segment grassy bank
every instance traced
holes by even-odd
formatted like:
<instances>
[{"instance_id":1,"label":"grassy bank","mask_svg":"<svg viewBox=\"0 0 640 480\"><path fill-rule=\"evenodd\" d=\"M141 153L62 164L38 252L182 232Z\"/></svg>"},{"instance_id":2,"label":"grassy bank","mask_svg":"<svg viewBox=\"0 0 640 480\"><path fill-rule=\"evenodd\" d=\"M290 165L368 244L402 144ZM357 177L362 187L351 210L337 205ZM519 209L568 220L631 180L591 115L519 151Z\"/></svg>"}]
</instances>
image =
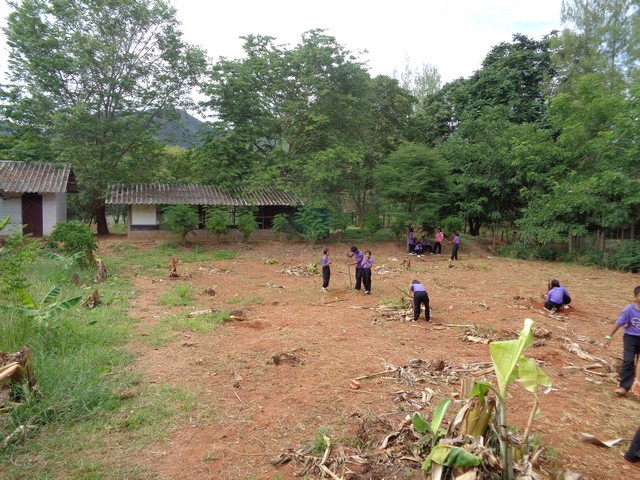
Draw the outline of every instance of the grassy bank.
<instances>
[{"instance_id":1,"label":"grassy bank","mask_svg":"<svg viewBox=\"0 0 640 480\"><path fill-rule=\"evenodd\" d=\"M95 308L75 307L47 320L27 315L0 313L0 352L14 352L25 346L31 350L38 390L29 394L25 386L16 386L25 392L23 402L5 406L5 413L0 414L0 479L101 478L151 478L153 474L142 469L132 460L150 443L164 440L178 416L194 411L196 403L193 394L169 385L148 384L140 373L132 370L131 340L137 338L136 319L128 315L134 291L131 279L135 274L167 275L167 256L176 254L184 264L212 257L231 258L236 254L232 251L212 252L198 246L185 250L171 244L162 244L158 248L141 250L138 246L122 243L100 254L107 266L109 275L106 282L100 285L93 284L93 272L75 266L68 268L53 260L40 257L28 269L29 294L39 301L55 285L62 285L61 300L77 296L86 297L98 287L103 304ZM185 319L174 318L159 325L167 339L176 330L202 329L203 318L194 326ZM215 328L225 317L217 315L208 328Z\"/></svg>"}]
</instances>

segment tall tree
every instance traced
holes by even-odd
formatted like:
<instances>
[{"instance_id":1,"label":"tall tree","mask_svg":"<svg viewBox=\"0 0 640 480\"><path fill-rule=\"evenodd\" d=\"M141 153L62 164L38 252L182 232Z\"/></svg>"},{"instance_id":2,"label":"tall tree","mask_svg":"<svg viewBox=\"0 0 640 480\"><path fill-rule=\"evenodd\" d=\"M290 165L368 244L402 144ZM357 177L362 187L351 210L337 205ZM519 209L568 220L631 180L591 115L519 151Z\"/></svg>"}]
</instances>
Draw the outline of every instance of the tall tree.
<instances>
[{"instance_id":1,"label":"tall tree","mask_svg":"<svg viewBox=\"0 0 640 480\"><path fill-rule=\"evenodd\" d=\"M640 38L640 2L636 0L564 0L562 4L562 21L573 28L564 30L559 38L555 58L565 83L582 75L592 73L605 73L609 88L620 90L632 78L637 75L640 64L640 48L638 47Z\"/></svg>"},{"instance_id":2,"label":"tall tree","mask_svg":"<svg viewBox=\"0 0 640 480\"><path fill-rule=\"evenodd\" d=\"M409 223L429 224L433 225L438 217L438 213L445 207L449 197L451 185L449 178L449 165L435 149L423 144L406 144L390 154L387 160L376 167L374 176L379 193L388 205L387 211L403 212Z\"/></svg>"},{"instance_id":3,"label":"tall tree","mask_svg":"<svg viewBox=\"0 0 640 480\"><path fill-rule=\"evenodd\" d=\"M99 234L108 233L103 198L107 183L121 180L127 170L144 177L159 147L152 137L159 118L176 107L190 104L190 93L207 63L202 50L189 45L182 40L175 9L163 0L24 0L11 3L13 10L4 29L9 45L9 72L13 87L3 113L18 125L28 125L53 138L58 159L72 162L89 208L96 220Z\"/></svg>"},{"instance_id":4,"label":"tall tree","mask_svg":"<svg viewBox=\"0 0 640 480\"><path fill-rule=\"evenodd\" d=\"M219 59L204 92L211 98L207 104L218 116L217 131L200 150L203 162L227 169L219 177L222 182L246 185L267 183L294 190L321 205L337 205L344 197L353 205L361 222L373 183L371 173L373 166L404 141L404 131L410 116L413 98L395 80L382 76L371 79L364 66L332 37L324 34L321 29L304 33L301 43L292 48L278 45L272 37L245 36L245 57L237 60Z\"/></svg>"}]
</instances>

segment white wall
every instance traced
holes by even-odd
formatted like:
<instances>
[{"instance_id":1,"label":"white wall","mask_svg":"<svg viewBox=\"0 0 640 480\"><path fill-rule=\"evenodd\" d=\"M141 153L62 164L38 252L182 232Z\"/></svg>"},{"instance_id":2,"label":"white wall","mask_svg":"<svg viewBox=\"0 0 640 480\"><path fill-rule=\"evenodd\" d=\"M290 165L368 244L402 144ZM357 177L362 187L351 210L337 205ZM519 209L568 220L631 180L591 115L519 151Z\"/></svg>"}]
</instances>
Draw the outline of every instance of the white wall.
<instances>
[{"instance_id":1,"label":"white wall","mask_svg":"<svg viewBox=\"0 0 640 480\"><path fill-rule=\"evenodd\" d=\"M20 231L22 223L22 207L21 198L11 198L3 200L0 200L0 218L4 218L8 215L11 219L9 225L3 229L0 235L6 236L17 230Z\"/></svg>"},{"instance_id":2,"label":"white wall","mask_svg":"<svg viewBox=\"0 0 640 480\"><path fill-rule=\"evenodd\" d=\"M55 194L42 194L42 205L43 227L43 235L50 235L57 221L57 204Z\"/></svg>"},{"instance_id":3,"label":"white wall","mask_svg":"<svg viewBox=\"0 0 640 480\"><path fill-rule=\"evenodd\" d=\"M132 205L131 212L131 217L128 223L133 226L140 225L157 225L156 205Z\"/></svg>"},{"instance_id":4,"label":"white wall","mask_svg":"<svg viewBox=\"0 0 640 480\"><path fill-rule=\"evenodd\" d=\"M57 222L63 222L67 221L67 192L62 192L55 194L56 199L57 211Z\"/></svg>"}]
</instances>

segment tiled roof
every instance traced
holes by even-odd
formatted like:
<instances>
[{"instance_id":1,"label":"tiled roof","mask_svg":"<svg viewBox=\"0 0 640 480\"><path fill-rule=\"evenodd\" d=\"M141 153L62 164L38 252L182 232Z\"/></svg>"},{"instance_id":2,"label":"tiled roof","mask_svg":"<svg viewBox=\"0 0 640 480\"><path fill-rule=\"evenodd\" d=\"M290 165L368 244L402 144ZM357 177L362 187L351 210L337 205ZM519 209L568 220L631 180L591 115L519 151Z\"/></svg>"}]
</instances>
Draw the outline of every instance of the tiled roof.
<instances>
[{"instance_id":1,"label":"tiled roof","mask_svg":"<svg viewBox=\"0 0 640 480\"><path fill-rule=\"evenodd\" d=\"M74 193L78 192L75 176L70 164L62 163L27 162L13 161L0 161L0 189L6 193L51 193L70 192Z\"/></svg>"},{"instance_id":2,"label":"tiled roof","mask_svg":"<svg viewBox=\"0 0 640 480\"><path fill-rule=\"evenodd\" d=\"M142 184L138 185L112 185L108 187L105 204L120 204L131 205L152 204L167 205L180 204L234 206L301 206L305 204L295 196L279 190L268 188L243 192L240 188L228 193L216 186L200 185Z\"/></svg>"}]
</instances>

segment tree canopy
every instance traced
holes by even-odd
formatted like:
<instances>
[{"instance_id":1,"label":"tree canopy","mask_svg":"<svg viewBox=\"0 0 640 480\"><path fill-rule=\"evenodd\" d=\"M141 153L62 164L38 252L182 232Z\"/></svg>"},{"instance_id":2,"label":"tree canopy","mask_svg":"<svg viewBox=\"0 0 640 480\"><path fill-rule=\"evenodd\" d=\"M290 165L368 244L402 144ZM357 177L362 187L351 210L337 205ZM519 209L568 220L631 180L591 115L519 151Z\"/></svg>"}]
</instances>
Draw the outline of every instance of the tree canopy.
<instances>
[{"instance_id":1,"label":"tree canopy","mask_svg":"<svg viewBox=\"0 0 640 480\"><path fill-rule=\"evenodd\" d=\"M25 0L12 4L13 10L4 29L9 47L9 76L12 84L5 94L4 114L18 127L27 126L44 140L51 142L57 160L72 162L82 188L84 208L96 218L99 233L107 233L103 198L107 183L139 178L149 172L160 147L154 136L157 119L177 106L189 104L191 90L197 83L206 63L204 51L189 45L182 40L174 8L162 0L113 0L108 2L87 0Z\"/></svg>"}]
</instances>

